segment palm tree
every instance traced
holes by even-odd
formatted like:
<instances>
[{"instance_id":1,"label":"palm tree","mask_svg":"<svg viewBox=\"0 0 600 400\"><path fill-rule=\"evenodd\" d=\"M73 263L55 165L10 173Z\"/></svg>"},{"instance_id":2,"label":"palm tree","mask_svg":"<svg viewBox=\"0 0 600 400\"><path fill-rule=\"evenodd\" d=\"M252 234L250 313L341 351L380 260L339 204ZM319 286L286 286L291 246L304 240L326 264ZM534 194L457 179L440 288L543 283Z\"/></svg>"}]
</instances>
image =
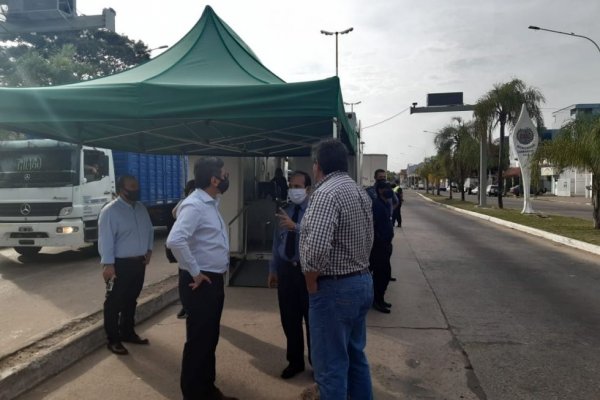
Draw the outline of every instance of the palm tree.
<instances>
[{"instance_id":1,"label":"palm tree","mask_svg":"<svg viewBox=\"0 0 600 400\"><path fill-rule=\"evenodd\" d=\"M472 123L473 133L479 144L479 185L480 189L478 193L479 199L479 207L487 207L487 196L482 196L481 193L486 189L481 189L482 185L487 184L488 159L489 145L490 147L493 122L489 119L485 118L482 116L477 116Z\"/></svg>"},{"instance_id":2,"label":"palm tree","mask_svg":"<svg viewBox=\"0 0 600 400\"><path fill-rule=\"evenodd\" d=\"M451 124L447 125L439 131L434 139L434 142L438 150L438 154L446 172L447 177L450 182L456 181L460 182L461 199L465 201L464 188L464 183L466 179L471 173L472 170L477 168L477 141L475 137L475 131L473 128L473 123L464 123L460 117L454 117ZM452 198L452 192L450 189L450 198Z\"/></svg>"},{"instance_id":3,"label":"palm tree","mask_svg":"<svg viewBox=\"0 0 600 400\"><path fill-rule=\"evenodd\" d=\"M498 170L498 207L503 208L502 196L503 194L503 181L502 172L504 157L505 128L507 124L513 128L519 116L521 105L525 103L529 113L535 120L539 130L543 125L543 119L539 104L546 100L539 90L527 86L524 82L519 79L513 79L512 81L500 84L495 84L492 90L488 92L476 103L474 111L476 118L492 121L493 128L500 126L500 136Z\"/></svg>"},{"instance_id":4,"label":"palm tree","mask_svg":"<svg viewBox=\"0 0 600 400\"><path fill-rule=\"evenodd\" d=\"M581 169L588 170L592 173L592 197L594 228L600 230L600 117L584 118L578 116L578 118L564 126L553 140L542 143L536 155L535 161L545 160L561 169L568 167L573 167Z\"/></svg>"}]
</instances>

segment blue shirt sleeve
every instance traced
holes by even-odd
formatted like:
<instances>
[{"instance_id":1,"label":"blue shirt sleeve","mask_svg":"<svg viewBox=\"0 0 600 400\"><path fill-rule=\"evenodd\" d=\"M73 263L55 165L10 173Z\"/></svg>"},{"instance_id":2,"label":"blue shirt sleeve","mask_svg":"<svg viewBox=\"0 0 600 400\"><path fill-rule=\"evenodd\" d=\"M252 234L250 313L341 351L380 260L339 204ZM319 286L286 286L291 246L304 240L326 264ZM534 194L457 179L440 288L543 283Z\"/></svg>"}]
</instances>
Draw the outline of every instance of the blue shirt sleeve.
<instances>
[{"instance_id":1,"label":"blue shirt sleeve","mask_svg":"<svg viewBox=\"0 0 600 400\"><path fill-rule=\"evenodd\" d=\"M98 240L98 248L101 258L101 264L114 264L115 260L115 251L113 225L112 227L110 212L110 208L108 206L101 210L98 225L98 231L99 235Z\"/></svg>"},{"instance_id":2,"label":"blue shirt sleeve","mask_svg":"<svg viewBox=\"0 0 600 400\"><path fill-rule=\"evenodd\" d=\"M202 213L197 210L192 203L183 203L178 211L178 216L172 229L167 238L167 247L171 249L178 262L181 269L187 270L192 276L196 276L200 274L201 270L193 254L189 244L196 228L200 223Z\"/></svg>"}]
</instances>

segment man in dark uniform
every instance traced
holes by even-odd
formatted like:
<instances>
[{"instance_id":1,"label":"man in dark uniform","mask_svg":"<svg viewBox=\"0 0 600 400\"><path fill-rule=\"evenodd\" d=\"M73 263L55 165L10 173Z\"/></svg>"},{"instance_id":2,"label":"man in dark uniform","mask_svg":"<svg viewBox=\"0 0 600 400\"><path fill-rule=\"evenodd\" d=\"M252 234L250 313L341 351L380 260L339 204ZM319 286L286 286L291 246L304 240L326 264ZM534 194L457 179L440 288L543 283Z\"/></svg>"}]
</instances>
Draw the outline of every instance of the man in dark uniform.
<instances>
[{"instance_id":1,"label":"man in dark uniform","mask_svg":"<svg viewBox=\"0 0 600 400\"><path fill-rule=\"evenodd\" d=\"M391 269L390 258L392 254L392 240L394 235L393 224L390 213L389 202L393 194L390 184L386 181L377 181L374 187L377 194L377 198L373 200L372 208L373 212L374 234L374 239L369 261L370 261L370 268L373 274L374 299L373 304L373 308L383 313L390 313L391 304L384 301L384 296L391 277Z\"/></svg>"},{"instance_id":2,"label":"man in dark uniform","mask_svg":"<svg viewBox=\"0 0 600 400\"><path fill-rule=\"evenodd\" d=\"M287 341L287 349L286 356L289 364L281 373L282 379L288 379L305 370L304 355L304 337L303 320L306 326L306 341L310 356L310 346L308 312L308 295L304 276L302 272L299 260L299 236L301 221L308 204L308 191L311 185L311 178L306 172L296 171L291 176L289 181L290 185L288 192L291 203L284 209L280 209L277 215L280 220L280 228L274 232L273 249L273 255L269 267L268 286L273 287L277 285L279 306L282 325Z\"/></svg>"}]
</instances>

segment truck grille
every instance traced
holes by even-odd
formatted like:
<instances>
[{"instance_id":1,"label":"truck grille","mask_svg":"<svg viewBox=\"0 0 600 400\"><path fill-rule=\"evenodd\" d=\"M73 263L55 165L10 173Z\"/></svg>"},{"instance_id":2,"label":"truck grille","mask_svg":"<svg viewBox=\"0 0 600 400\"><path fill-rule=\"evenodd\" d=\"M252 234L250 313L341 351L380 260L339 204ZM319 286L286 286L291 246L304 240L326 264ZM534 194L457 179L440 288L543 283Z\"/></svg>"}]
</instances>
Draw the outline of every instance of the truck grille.
<instances>
[{"instance_id":1,"label":"truck grille","mask_svg":"<svg viewBox=\"0 0 600 400\"><path fill-rule=\"evenodd\" d=\"M0 204L0 217L57 217L61 209L65 207L71 207L72 203L63 202L41 203L32 203L23 202L19 203L10 203Z\"/></svg>"}]
</instances>

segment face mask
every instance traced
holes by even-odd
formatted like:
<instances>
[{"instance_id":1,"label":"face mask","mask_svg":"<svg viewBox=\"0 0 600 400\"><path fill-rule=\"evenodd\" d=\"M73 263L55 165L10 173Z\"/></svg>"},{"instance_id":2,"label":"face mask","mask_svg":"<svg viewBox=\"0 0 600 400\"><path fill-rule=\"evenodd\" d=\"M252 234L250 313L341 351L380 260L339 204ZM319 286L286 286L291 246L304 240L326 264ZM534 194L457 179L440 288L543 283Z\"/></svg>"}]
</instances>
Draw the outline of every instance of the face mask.
<instances>
[{"instance_id":1,"label":"face mask","mask_svg":"<svg viewBox=\"0 0 600 400\"><path fill-rule=\"evenodd\" d=\"M391 199L393 196L393 191L390 189L385 189L382 194L384 198L389 199Z\"/></svg>"},{"instance_id":2,"label":"face mask","mask_svg":"<svg viewBox=\"0 0 600 400\"><path fill-rule=\"evenodd\" d=\"M299 205L303 203L307 195L306 190L307 189L297 188L293 188L288 190L288 195L291 201L295 204Z\"/></svg>"},{"instance_id":3,"label":"face mask","mask_svg":"<svg viewBox=\"0 0 600 400\"><path fill-rule=\"evenodd\" d=\"M140 191L138 190L132 191L134 190L125 190L125 196L129 201L134 202L139 200L140 196Z\"/></svg>"},{"instance_id":4,"label":"face mask","mask_svg":"<svg viewBox=\"0 0 600 400\"><path fill-rule=\"evenodd\" d=\"M221 194L223 194L228 190L229 184L229 180L227 176L224 180L218 177L216 178L221 179L217 187Z\"/></svg>"}]
</instances>

